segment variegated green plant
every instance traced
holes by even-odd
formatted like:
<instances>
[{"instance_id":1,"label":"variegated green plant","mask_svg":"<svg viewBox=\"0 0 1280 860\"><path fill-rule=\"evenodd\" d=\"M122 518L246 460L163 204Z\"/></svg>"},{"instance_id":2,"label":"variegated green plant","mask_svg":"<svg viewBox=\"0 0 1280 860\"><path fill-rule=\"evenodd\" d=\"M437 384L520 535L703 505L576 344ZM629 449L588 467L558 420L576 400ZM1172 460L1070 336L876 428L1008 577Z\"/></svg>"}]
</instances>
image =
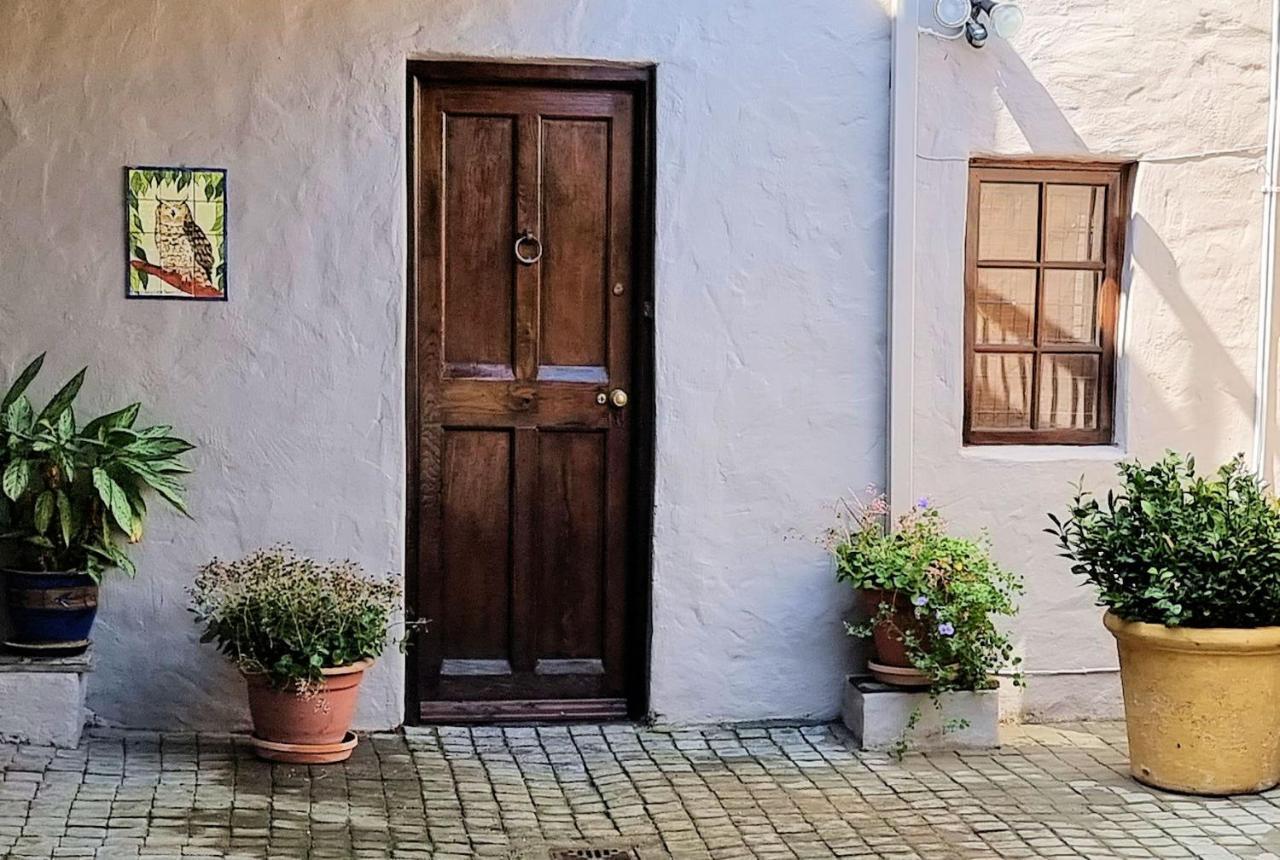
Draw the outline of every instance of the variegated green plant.
<instances>
[{"instance_id":1,"label":"variegated green plant","mask_svg":"<svg viewBox=\"0 0 1280 860\"><path fill-rule=\"evenodd\" d=\"M65 384L40 411L36 411L26 393L43 364L43 353L26 367L0 401L0 549L6 566L34 570L87 572L97 580L106 569L118 568L132 577L137 571L121 542L136 543L141 539L147 511L144 495L150 489L185 515L184 489L178 476L189 471L181 457L194 446L171 434L171 426L135 427L141 404L136 403L78 426L73 405L85 378L86 367Z\"/></svg>"}]
</instances>

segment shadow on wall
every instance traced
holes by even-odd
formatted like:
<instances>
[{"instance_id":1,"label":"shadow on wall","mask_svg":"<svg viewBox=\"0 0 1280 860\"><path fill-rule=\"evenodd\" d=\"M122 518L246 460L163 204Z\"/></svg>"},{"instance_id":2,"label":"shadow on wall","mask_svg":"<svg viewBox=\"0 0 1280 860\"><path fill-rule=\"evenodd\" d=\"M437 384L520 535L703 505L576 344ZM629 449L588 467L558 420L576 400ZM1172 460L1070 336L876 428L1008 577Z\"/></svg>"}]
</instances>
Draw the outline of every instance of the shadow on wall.
<instances>
[{"instance_id":1,"label":"shadow on wall","mask_svg":"<svg viewBox=\"0 0 1280 860\"><path fill-rule=\"evenodd\" d=\"M1178 319L1181 333L1179 354L1185 366L1193 368L1197 378L1216 380L1216 388L1225 395L1246 420L1251 420L1254 406L1253 384L1240 370L1208 322L1195 305L1183 281L1179 263L1156 229L1144 215L1139 213L1132 216L1129 226L1129 266L1141 268L1148 277L1164 303ZM1180 406L1169 402L1167 380L1157 380L1143 389L1159 395L1159 400L1168 408L1169 416L1158 424L1150 423L1154 417L1144 413L1144 426L1159 427L1165 434L1173 430L1196 430L1198 446L1207 449L1225 441L1218 436L1222 422L1205 422L1204 404L1192 397ZM1141 356L1128 355L1125 362L1130 379L1130 392L1138 390L1132 379L1142 370ZM1130 279L1130 302L1134 298ZM1176 445L1176 438L1164 443Z\"/></svg>"},{"instance_id":2,"label":"shadow on wall","mask_svg":"<svg viewBox=\"0 0 1280 860\"><path fill-rule=\"evenodd\" d=\"M1047 89L1042 85L1012 46L1006 42L996 39L985 48L995 57L995 91L1005 105L1033 153L1048 156L1086 156L1091 154L1088 146L1079 135Z\"/></svg>"}]
</instances>

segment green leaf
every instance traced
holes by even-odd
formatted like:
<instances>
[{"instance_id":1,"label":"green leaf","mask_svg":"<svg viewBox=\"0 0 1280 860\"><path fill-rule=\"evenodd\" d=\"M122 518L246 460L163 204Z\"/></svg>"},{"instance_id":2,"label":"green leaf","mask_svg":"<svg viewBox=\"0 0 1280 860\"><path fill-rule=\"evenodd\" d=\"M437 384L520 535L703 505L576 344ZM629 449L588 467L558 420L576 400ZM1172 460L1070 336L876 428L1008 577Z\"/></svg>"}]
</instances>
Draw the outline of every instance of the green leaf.
<instances>
[{"instance_id":1,"label":"green leaf","mask_svg":"<svg viewBox=\"0 0 1280 860\"><path fill-rule=\"evenodd\" d=\"M27 488L32 476L32 467L29 461L22 459L15 459L9 463L4 472L2 480L4 494L9 498L16 501Z\"/></svg>"},{"instance_id":2,"label":"green leaf","mask_svg":"<svg viewBox=\"0 0 1280 860\"><path fill-rule=\"evenodd\" d=\"M135 248L135 254L139 260L145 263L149 263L148 255L143 247L140 245ZM144 278L149 277L144 273L139 273Z\"/></svg>"},{"instance_id":3,"label":"green leaf","mask_svg":"<svg viewBox=\"0 0 1280 860\"><path fill-rule=\"evenodd\" d=\"M68 408L80 390L87 372L87 366L81 370L58 391L37 417L37 422L44 420L52 420L60 416L63 411Z\"/></svg>"},{"instance_id":4,"label":"green leaf","mask_svg":"<svg viewBox=\"0 0 1280 860\"><path fill-rule=\"evenodd\" d=\"M73 535L78 531L75 512L69 498L63 490L59 489L55 494L55 499L64 545L70 547Z\"/></svg>"},{"instance_id":5,"label":"green leaf","mask_svg":"<svg viewBox=\"0 0 1280 860\"><path fill-rule=\"evenodd\" d=\"M180 482L157 471L148 464L140 463L130 460L121 460L118 464L142 478L144 482L158 493L176 509L185 515L190 517L183 498L183 488Z\"/></svg>"},{"instance_id":6,"label":"green leaf","mask_svg":"<svg viewBox=\"0 0 1280 860\"><path fill-rule=\"evenodd\" d=\"M19 396L8 408L5 414L5 425L8 431L26 434L31 432L34 420L33 409L29 400L26 396Z\"/></svg>"},{"instance_id":7,"label":"green leaf","mask_svg":"<svg viewBox=\"0 0 1280 860\"><path fill-rule=\"evenodd\" d=\"M193 445L184 440L173 437L164 437L156 439L140 439L130 443L122 448L120 452L145 460L163 459L180 455L194 449Z\"/></svg>"},{"instance_id":8,"label":"green leaf","mask_svg":"<svg viewBox=\"0 0 1280 860\"><path fill-rule=\"evenodd\" d=\"M8 391L0 405L0 411L7 411L10 406L27 388L41 369L46 353L42 353L23 370Z\"/></svg>"},{"instance_id":9,"label":"green leaf","mask_svg":"<svg viewBox=\"0 0 1280 860\"><path fill-rule=\"evenodd\" d=\"M55 450L50 453L51 458L57 466L65 483L70 483L75 480L76 470L75 462L62 450Z\"/></svg>"},{"instance_id":10,"label":"green leaf","mask_svg":"<svg viewBox=\"0 0 1280 860\"><path fill-rule=\"evenodd\" d=\"M157 425L136 431L136 436L140 438L155 438L167 436L174 428L170 425Z\"/></svg>"},{"instance_id":11,"label":"green leaf","mask_svg":"<svg viewBox=\"0 0 1280 860\"><path fill-rule=\"evenodd\" d=\"M43 535L48 531L55 508L55 501L53 492L45 489L37 498L34 508L34 525L37 532Z\"/></svg>"},{"instance_id":12,"label":"green leaf","mask_svg":"<svg viewBox=\"0 0 1280 860\"><path fill-rule=\"evenodd\" d=\"M99 497L110 512L118 527L126 534L130 534L133 528L133 512L125 492L121 486L102 468L96 467L92 471L93 484L98 493Z\"/></svg>"},{"instance_id":13,"label":"green leaf","mask_svg":"<svg viewBox=\"0 0 1280 860\"><path fill-rule=\"evenodd\" d=\"M130 542L135 543L142 539L143 532L143 525L146 512L146 503L134 482L130 481L118 481L126 493L132 512L131 526L128 531Z\"/></svg>"},{"instance_id":14,"label":"green leaf","mask_svg":"<svg viewBox=\"0 0 1280 860\"><path fill-rule=\"evenodd\" d=\"M66 408L59 416L56 429L59 439L64 442L69 441L75 434L75 429L74 410L71 408Z\"/></svg>"},{"instance_id":15,"label":"green leaf","mask_svg":"<svg viewBox=\"0 0 1280 860\"><path fill-rule=\"evenodd\" d=\"M136 577L137 571L135 566L129 556L122 551L117 549L116 554L116 564L124 573L130 577Z\"/></svg>"},{"instance_id":16,"label":"green leaf","mask_svg":"<svg viewBox=\"0 0 1280 860\"><path fill-rule=\"evenodd\" d=\"M91 437L97 437L100 430L110 430L122 428L131 428L136 421L140 408L141 403L134 403L124 408L101 416L89 422L81 431L81 435Z\"/></svg>"}]
</instances>

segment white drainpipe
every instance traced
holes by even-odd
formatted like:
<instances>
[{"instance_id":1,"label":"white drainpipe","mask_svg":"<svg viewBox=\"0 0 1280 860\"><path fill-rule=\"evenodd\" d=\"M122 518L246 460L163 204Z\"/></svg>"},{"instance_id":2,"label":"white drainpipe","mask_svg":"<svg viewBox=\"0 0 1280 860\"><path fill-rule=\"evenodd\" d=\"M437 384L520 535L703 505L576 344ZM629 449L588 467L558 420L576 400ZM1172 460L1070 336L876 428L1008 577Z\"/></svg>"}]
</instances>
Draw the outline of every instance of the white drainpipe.
<instances>
[{"instance_id":1,"label":"white drainpipe","mask_svg":"<svg viewBox=\"0 0 1280 860\"><path fill-rule=\"evenodd\" d=\"M1253 447L1253 466L1269 481L1274 482L1271 453L1275 440L1275 423L1272 413L1276 382L1273 363L1273 344L1276 322L1274 318L1277 266L1277 196L1280 177L1280 0L1274 0L1272 14L1271 76L1264 187L1263 244L1259 300L1258 343L1255 382L1256 386Z\"/></svg>"},{"instance_id":2,"label":"white drainpipe","mask_svg":"<svg viewBox=\"0 0 1280 860\"><path fill-rule=\"evenodd\" d=\"M904 512L914 504L912 484L913 424L913 380L915 249L915 208L919 0L894 0L891 72L890 181L890 235L889 252L887 454L886 477L888 501L894 515Z\"/></svg>"}]
</instances>

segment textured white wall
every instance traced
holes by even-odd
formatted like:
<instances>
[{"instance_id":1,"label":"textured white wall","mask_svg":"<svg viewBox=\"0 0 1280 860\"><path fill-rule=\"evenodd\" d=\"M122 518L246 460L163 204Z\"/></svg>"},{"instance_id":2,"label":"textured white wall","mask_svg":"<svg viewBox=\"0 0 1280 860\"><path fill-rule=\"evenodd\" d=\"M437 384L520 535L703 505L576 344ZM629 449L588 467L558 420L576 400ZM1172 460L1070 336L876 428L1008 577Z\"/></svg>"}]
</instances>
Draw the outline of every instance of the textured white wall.
<instances>
[{"instance_id":1,"label":"textured white wall","mask_svg":"<svg viewBox=\"0 0 1280 860\"><path fill-rule=\"evenodd\" d=\"M0 370L6 375L32 354L49 348L51 378L91 365L85 403L104 407L142 398L149 419L171 421L197 442L191 524L157 509L132 582L113 578L104 590L89 704L103 719L137 726L225 728L245 721L238 679L210 648L198 646L182 593L200 562L283 539L317 555L350 556L375 571L403 572L403 354L405 277L404 64L409 55L601 58L659 63L657 252L658 414L651 706L665 720L834 715L849 656L839 620L846 603L812 537L826 524L826 502L847 489L882 479L889 21L882 0L415 0L245 0L224 3L135 0L0 0ZM210 164L229 168L230 304L125 302L123 294L122 165ZM366 684L361 721L366 727L395 725L402 714L403 660L390 652Z\"/></svg>"},{"instance_id":2,"label":"textured white wall","mask_svg":"<svg viewBox=\"0 0 1280 860\"><path fill-rule=\"evenodd\" d=\"M1116 654L1089 593L1072 578L1043 529L1047 510L1062 511L1074 479L1102 488L1113 482L1115 458L1123 454L1153 459L1168 447L1192 452L1209 466L1251 446L1263 179L1260 171L1266 140L1270 2L1255 0L1230 4L1047 0L1026 4L1027 26L1010 44L993 37L984 51L921 35L917 308L915 490L936 496L962 530L992 529L998 558L1027 576L1028 592L1014 629L1029 670L1039 673L1115 667ZM1121 429L1118 449L963 449L961 443L963 380L963 253L967 158L993 154L1124 158L1139 162L1130 227L1122 358L1117 396ZM1052 719L1119 713L1118 677L1104 674L1034 674L1020 706L1028 717Z\"/></svg>"}]
</instances>

